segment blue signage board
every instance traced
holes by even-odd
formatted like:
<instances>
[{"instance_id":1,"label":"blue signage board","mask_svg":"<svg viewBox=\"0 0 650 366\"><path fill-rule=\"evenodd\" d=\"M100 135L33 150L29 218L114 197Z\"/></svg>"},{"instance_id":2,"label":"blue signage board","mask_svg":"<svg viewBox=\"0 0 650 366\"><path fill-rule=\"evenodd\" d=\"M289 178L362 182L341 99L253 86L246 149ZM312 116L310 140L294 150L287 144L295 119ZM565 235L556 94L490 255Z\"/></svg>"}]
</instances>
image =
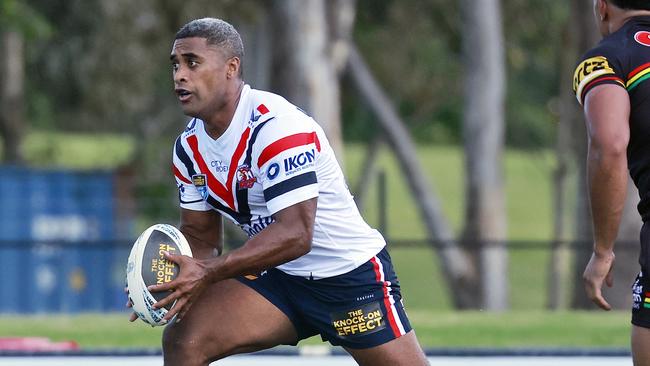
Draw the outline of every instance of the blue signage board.
<instances>
[{"instance_id":1,"label":"blue signage board","mask_svg":"<svg viewBox=\"0 0 650 366\"><path fill-rule=\"evenodd\" d=\"M115 215L114 174L107 172L85 172L46 170L17 167L0 167L0 265L4 275L0 285L0 313L27 313L123 310L125 299L124 290L124 268L128 254L128 247L116 240Z\"/></svg>"}]
</instances>

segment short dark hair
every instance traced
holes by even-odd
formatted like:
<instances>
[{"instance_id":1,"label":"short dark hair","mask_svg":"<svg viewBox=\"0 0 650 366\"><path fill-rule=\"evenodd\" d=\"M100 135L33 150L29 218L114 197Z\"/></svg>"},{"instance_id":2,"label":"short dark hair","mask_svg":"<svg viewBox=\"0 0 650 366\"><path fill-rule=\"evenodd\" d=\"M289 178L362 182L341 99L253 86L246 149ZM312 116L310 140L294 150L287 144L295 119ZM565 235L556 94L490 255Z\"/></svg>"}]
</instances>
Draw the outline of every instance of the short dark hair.
<instances>
[{"instance_id":1,"label":"short dark hair","mask_svg":"<svg viewBox=\"0 0 650 366\"><path fill-rule=\"evenodd\" d=\"M209 45L215 45L223 51L226 58L238 57L240 61L240 70L239 75L241 76L243 72L243 62L244 50L242 41L240 35L234 27L229 23L220 19L214 18L203 18L193 20L181 27L177 33L174 40L193 37L205 38Z\"/></svg>"},{"instance_id":2,"label":"short dark hair","mask_svg":"<svg viewBox=\"0 0 650 366\"><path fill-rule=\"evenodd\" d=\"M635 10L650 10L650 0L610 0L613 4L622 9Z\"/></svg>"}]
</instances>

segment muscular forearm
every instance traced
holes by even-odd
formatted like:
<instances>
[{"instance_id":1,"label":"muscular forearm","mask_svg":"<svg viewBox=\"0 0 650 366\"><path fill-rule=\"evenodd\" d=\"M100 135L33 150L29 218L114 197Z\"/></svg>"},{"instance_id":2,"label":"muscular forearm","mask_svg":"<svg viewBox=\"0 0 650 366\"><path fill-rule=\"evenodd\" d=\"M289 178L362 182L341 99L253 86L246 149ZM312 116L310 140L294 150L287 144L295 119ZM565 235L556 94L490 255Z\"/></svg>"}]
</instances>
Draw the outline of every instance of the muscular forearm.
<instances>
[{"instance_id":1,"label":"muscular forearm","mask_svg":"<svg viewBox=\"0 0 650 366\"><path fill-rule=\"evenodd\" d=\"M197 259L204 259L211 258L221 253L223 246L223 221L220 215L213 211L194 211L181 209L181 217L180 230L188 241L192 250L193 257Z\"/></svg>"},{"instance_id":2,"label":"muscular forearm","mask_svg":"<svg viewBox=\"0 0 650 366\"><path fill-rule=\"evenodd\" d=\"M594 253L600 254L612 251L617 234L625 201L627 185L627 162L625 150L601 146L595 143L590 143L588 158L588 177L589 194L594 232Z\"/></svg>"},{"instance_id":3,"label":"muscular forearm","mask_svg":"<svg viewBox=\"0 0 650 366\"><path fill-rule=\"evenodd\" d=\"M205 259L213 257L221 253L223 245L221 237L217 237L209 239L197 235L192 231L185 228L181 227L181 231L184 235L188 241L192 250L192 256L197 259Z\"/></svg>"},{"instance_id":4,"label":"muscular forearm","mask_svg":"<svg viewBox=\"0 0 650 366\"><path fill-rule=\"evenodd\" d=\"M212 282L247 274L253 274L268 269L297 258L309 252L311 244L311 234L276 222L263 230L256 236L248 240L243 246L220 257L209 259L203 262L208 272L208 276Z\"/></svg>"}]
</instances>

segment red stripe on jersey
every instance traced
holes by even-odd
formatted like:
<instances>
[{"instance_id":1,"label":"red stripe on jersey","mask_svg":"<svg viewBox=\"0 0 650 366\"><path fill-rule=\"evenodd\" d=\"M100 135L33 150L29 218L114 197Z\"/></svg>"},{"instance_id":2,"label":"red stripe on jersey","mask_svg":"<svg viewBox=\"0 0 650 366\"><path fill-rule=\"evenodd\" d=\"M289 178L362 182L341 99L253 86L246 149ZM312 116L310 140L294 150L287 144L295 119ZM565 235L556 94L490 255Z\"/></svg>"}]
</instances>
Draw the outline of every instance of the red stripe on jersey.
<instances>
[{"instance_id":1,"label":"red stripe on jersey","mask_svg":"<svg viewBox=\"0 0 650 366\"><path fill-rule=\"evenodd\" d=\"M248 138L250 134L251 129L247 127L242 135L233 155L231 158L231 163L229 168L227 184L229 190L232 186L233 178L238 167L239 161L245 151Z\"/></svg>"},{"instance_id":2,"label":"red stripe on jersey","mask_svg":"<svg viewBox=\"0 0 650 366\"><path fill-rule=\"evenodd\" d=\"M387 287L388 285L386 281L382 281L382 275L380 271L378 262L377 261L377 257L373 257L371 260L374 269L377 282L383 283L384 300L384 304L386 311L388 319L389 324L396 338L402 335L393 315Z\"/></svg>"},{"instance_id":3,"label":"red stripe on jersey","mask_svg":"<svg viewBox=\"0 0 650 366\"><path fill-rule=\"evenodd\" d=\"M192 182L188 179L182 175L182 174L176 166L172 164L173 172L176 177L180 180L187 184L192 184Z\"/></svg>"},{"instance_id":4,"label":"red stripe on jersey","mask_svg":"<svg viewBox=\"0 0 650 366\"><path fill-rule=\"evenodd\" d=\"M320 142L316 133L317 132L312 132L312 133L314 137L314 142L316 146L318 152L322 151L321 150L321 147Z\"/></svg>"},{"instance_id":5,"label":"red stripe on jersey","mask_svg":"<svg viewBox=\"0 0 650 366\"><path fill-rule=\"evenodd\" d=\"M258 168L262 166L271 159L278 155L280 153L291 148L306 145L313 143L315 144L318 151L320 152L321 148L319 140L315 131L310 133L300 133L284 137L272 143L265 148L259 156L257 164Z\"/></svg>"},{"instance_id":6,"label":"red stripe on jersey","mask_svg":"<svg viewBox=\"0 0 650 366\"><path fill-rule=\"evenodd\" d=\"M269 112L268 108L263 104L260 104L257 108L258 111L263 115Z\"/></svg>"},{"instance_id":7,"label":"red stripe on jersey","mask_svg":"<svg viewBox=\"0 0 650 366\"><path fill-rule=\"evenodd\" d=\"M646 63L636 68L628 74L628 79L630 79L641 71L649 67L650 67L650 63Z\"/></svg>"},{"instance_id":8,"label":"red stripe on jersey","mask_svg":"<svg viewBox=\"0 0 650 366\"><path fill-rule=\"evenodd\" d=\"M234 210L234 199L230 191L219 182L210 171L208 167L200 153L198 149L198 141L196 135L192 135L187 137L187 141L193 153L194 158L198 165L201 172L207 175L208 179L208 185L211 190L225 202L230 208Z\"/></svg>"},{"instance_id":9,"label":"red stripe on jersey","mask_svg":"<svg viewBox=\"0 0 650 366\"><path fill-rule=\"evenodd\" d=\"M625 87L625 83L619 78L614 76L611 76L607 77L602 77L592 81L583 88L581 99L583 103L587 93L591 88L595 86L594 84L597 83L608 80L613 80L618 82L622 84L623 87Z\"/></svg>"}]
</instances>

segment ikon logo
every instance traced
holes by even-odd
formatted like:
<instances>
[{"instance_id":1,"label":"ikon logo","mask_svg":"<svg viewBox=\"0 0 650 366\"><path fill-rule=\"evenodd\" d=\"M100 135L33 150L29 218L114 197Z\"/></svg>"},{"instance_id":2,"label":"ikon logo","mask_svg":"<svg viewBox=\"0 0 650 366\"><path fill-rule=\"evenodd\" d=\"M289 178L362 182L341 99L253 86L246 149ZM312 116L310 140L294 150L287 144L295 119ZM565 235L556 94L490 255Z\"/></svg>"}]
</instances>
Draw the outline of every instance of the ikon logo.
<instances>
[{"instance_id":1,"label":"ikon logo","mask_svg":"<svg viewBox=\"0 0 650 366\"><path fill-rule=\"evenodd\" d=\"M303 152L295 156L284 159L284 163L285 173L303 166L308 163L312 163L315 158L315 151L313 148L311 151Z\"/></svg>"},{"instance_id":2,"label":"ikon logo","mask_svg":"<svg viewBox=\"0 0 650 366\"><path fill-rule=\"evenodd\" d=\"M269 166L267 176L268 174L268 178L272 180L272 179L276 178L280 170L279 164L277 163L273 163Z\"/></svg>"}]
</instances>

